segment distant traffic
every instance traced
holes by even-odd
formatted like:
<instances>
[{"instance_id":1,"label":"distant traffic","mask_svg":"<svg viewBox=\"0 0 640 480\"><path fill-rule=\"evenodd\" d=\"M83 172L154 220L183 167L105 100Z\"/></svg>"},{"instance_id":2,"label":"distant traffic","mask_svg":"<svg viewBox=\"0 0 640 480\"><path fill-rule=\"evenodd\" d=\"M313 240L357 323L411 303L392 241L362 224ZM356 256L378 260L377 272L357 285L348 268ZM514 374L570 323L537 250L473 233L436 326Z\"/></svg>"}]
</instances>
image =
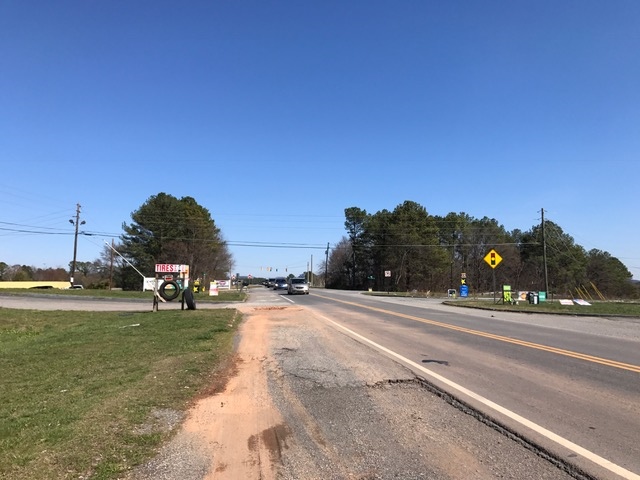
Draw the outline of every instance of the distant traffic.
<instances>
[{"instance_id":1,"label":"distant traffic","mask_svg":"<svg viewBox=\"0 0 640 480\"><path fill-rule=\"evenodd\" d=\"M276 277L267 279L261 284L274 290L287 290L287 294L309 294L309 283L303 278L294 278Z\"/></svg>"}]
</instances>

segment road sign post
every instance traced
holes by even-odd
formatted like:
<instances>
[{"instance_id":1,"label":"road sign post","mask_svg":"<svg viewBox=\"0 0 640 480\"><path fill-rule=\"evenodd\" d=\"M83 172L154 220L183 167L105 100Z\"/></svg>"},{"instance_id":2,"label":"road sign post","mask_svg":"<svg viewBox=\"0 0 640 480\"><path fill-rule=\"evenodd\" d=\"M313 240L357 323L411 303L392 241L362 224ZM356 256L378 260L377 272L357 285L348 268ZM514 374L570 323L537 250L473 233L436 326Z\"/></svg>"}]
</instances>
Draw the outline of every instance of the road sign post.
<instances>
[{"instance_id":1,"label":"road sign post","mask_svg":"<svg viewBox=\"0 0 640 480\"><path fill-rule=\"evenodd\" d=\"M497 302L496 297L496 282L495 273L495 269L493 269L492 272L493 293L494 300L494 304L498 303Z\"/></svg>"},{"instance_id":2,"label":"road sign post","mask_svg":"<svg viewBox=\"0 0 640 480\"><path fill-rule=\"evenodd\" d=\"M484 261L492 268L493 285L493 289L494 305L496 302L496 288L495 269L500 263L502 261L502 257L493 249L484 257Z\"/></svg>"}]
</instances>

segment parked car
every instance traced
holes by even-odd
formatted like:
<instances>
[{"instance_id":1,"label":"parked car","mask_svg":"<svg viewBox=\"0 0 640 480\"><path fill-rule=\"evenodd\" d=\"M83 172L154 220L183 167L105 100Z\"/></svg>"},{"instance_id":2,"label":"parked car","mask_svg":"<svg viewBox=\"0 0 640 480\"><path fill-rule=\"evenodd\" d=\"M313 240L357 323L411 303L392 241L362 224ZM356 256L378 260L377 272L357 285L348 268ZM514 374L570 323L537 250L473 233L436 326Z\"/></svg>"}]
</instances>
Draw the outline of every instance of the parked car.
<instances>
[{"instance_id":1,"label":"parked car","mask_svg":"<svg viewBox=\"0 0 640 480\"><path fill-rule=\"evenodd\" d=\"M309 294L309 285L304 278L290 278L288 285L288 294Z\"/></svg>"},{"instance_id":2,"label":"parked car","mask_svg":"<svg viewBox=\"0 0 640 480\"><path fill-rule=\"evenodd\" d=\"M279 277L275 279L273 289L276 290L281 290L279 289L285 290L288 288L288 284L286 279L283 277Z\"/></svg>"}]
</instances>

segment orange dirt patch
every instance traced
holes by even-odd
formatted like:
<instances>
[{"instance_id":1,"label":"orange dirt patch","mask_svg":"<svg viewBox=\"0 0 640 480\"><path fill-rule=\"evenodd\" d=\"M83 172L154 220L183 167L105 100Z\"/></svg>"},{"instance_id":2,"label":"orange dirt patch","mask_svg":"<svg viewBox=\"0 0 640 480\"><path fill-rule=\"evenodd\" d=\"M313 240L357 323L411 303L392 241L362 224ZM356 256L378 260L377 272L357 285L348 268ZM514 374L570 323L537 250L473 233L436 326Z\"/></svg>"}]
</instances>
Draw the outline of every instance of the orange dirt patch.
<instances>
[{"instance_id":1,"label":"orange dirt patch","mask_svg":"<svg viewBox=\"0 0 640 480\"><path fill-rule=\"evenodd\" d=\"M229 372L224 390L199 400L189 412L188 417L183 426L183 431L203 439L207 449L210 453L211 462L206 479L224 479L257 478L267 480L276 478L276 467L279 462L282 446L290 432L268 394L266 364L269 354L269 333L271 322L294 314L297 309L287 312L286 307L253 309L246 313L246 319L240 328L241 338L236 357Z\"/></svg>"}]
</instances>

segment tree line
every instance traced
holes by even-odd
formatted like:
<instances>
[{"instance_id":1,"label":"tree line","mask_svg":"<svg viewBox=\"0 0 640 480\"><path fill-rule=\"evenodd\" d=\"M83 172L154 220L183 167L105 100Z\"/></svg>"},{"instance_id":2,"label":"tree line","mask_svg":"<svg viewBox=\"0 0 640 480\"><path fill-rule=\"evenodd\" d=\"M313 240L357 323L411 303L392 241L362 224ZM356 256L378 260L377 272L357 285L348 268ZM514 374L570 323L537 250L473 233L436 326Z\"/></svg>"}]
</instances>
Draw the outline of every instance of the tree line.
<instances>
[{"instance_id":1,"label":"tree line","mask_svg":"<svg viewBox=\"0 0 640 480\"><path fill-rule=\"evenodd\" d=\"M137 209L131 213L131 222L121 224L124 232L111 246L105 245L99 258L89 262L76 262L76 280L81 282L87 288L121 288L125 290L141 290L143 282L141 274L153 277L156 263L186 264L190 266L190 277L203 279L224 278L233 266L233 259L221 232L207 209L197 203L195 199L188 196L180 198L162 192L150 197ZM0 261L0 280L8 281L12 280L61 281L69 280L69 272L62 268L43 269L21 265L10 266Z\"/></svg>"},{"instance_id":2,"label":"tree line","mask_svg":"<svg viewBox=\"0 0 640 480\"><path fill-rule=\"evenodd\" d=\"M450 213L445 216L430 215L424 207L414 201L406 201L391 211L384 209L373 214L357 207L345 208L345 236L327 252L328 258L314 275L323 279L328 288L398 291L443 292L460 286L463 276L471 294L492 292L494 272L497 286L508 284L513 290L544 291L548 282L550 296L582 297L582 292L612 298L640 298L640 287L624 264L607 252L595 249L587 251L558 225L549 221L536 225L527 231L508 231L494 219L485 217L478 219L464 213ZM224 278L233 268L233 259L226 242L209 211L190 197L177 198L169 194L160 193L150 197L131 214L131 223L122 223L123 233L112 246L105 246L99 258L92 262L76 262L78 278L86 288L120 288L137 291L142 285L141 272L146 276L153 276L155 263L190 264L190 277L204 281L215 278ZM61 268L42 269L0 262L0 280L69 280L68 272ZM493 272L484 258L492 248L504 259Z\"/></svg>"},{"instance_id":3,"label":"tree line","mask_svg":"<svg viewBox=\"0 0 640 480\"><path fill-rule=\"evenodd\" d=\"M364 289L369 288L379 291L429 291L440 292L459 287L463 278L471 294L493 291L493 273L499 290L502 284L510 285L513 290L544 291L548 281L549 295L579 297L586 291L588 296L619 297L639 297L638 284L631 283L632 275L622 262L607 252L595 249L588 251L578 244L555 223L545 220L543 237L542 223L526 231L518 230L508 231L493 218L475 218L465 213L450 213L445 216L430 215L424 207L414 201L406 201L391 211L384 209L373 214L357 207L345 208L345 235L332 249L325 268L327 277L325 283L328 288ZM502 262L493 271L483 259L492 248L502 257Z\"/></svg>"}]
</instances>

